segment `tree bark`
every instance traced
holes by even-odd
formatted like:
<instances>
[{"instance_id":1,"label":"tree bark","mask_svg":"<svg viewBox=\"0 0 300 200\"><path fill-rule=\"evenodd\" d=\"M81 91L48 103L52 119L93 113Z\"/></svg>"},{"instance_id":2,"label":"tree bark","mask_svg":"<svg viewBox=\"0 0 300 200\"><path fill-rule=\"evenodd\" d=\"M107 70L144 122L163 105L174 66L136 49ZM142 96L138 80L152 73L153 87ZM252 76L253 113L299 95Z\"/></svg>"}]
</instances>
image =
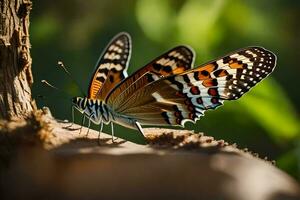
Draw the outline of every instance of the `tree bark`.
<instances>
[{"instance_id":1,"label":"tree bark","mask_svg":"<svg viewBox=\"0 0 300 200\"><path fill-rule=\"evenodd\" d=\"M29 14L32 4L30 0L0 0L1 23L0 26L0 119L5 119L9 120L15 118L23 118L29 115L36 107L35 103L31 97L31 86L33 82L31 67L32 60L30 54L29 27Z\"/></svg>"},{"instance_id":2,"label":"tree bark","mask_svg":"<svg viewBox=\"0 0 300 200\"><path fill-rule=\"evenodd\" d=\"M4 167L4 172L0 183L1 199L70 199L173 199L213 199L236 200L293 200L300 199L300 191L298 183L267 160L260 159L254 154L246 150L242 150L221 140L216 140L212 137L194 133L188 130L177 130L153 128L149 129L144 129L148 145L141 145L129 142L119 138L113 144L110 136L102 133L100 142L98 139L98 131L90 130L86 137L87 130L84 126L80 134L80 125L74 125L70 128L66 128L70 123L60 123L53 119L47 109L42 110L34 111L32 116L26 119L28 123L20 123L13 121L0 125L5 137L0 138L0 160L8 160L8 168ZM15 145L14 149L10 145Z\"/></svg>"}]
</instances>

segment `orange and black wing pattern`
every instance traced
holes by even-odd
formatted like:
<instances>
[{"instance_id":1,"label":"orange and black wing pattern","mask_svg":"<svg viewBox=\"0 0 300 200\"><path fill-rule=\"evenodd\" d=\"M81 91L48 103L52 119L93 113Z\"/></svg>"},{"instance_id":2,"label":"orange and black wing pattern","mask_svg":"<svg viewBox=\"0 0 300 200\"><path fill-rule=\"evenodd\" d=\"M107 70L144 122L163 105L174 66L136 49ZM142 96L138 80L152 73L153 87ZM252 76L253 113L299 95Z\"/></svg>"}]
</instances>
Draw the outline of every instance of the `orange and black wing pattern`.
<instances>
[{"instance_id":1,"label":"orange and black wing pattern","mask_svg":"<svg viewBox=\"0 0 300 200\"><path fill-rule=\"evenodd\" d=\"M133 92L121 94L114 102L112 106L115 112L137 121L142 125L184 125L185 121L190 121L194 122L202 116L206 110L214 109L222 105L225 100L235 100L239 98L267 76L273 71L276 64L276 56L271 52L261 47L249 47L244 49L239 50L228 55L193 69L177 74L158 79L156 74L148 73L135 82L135 85L143 84L149 79L156 79L144 87L135 87ZM131 85L127 90L131 91Z\"/></svg>"},{"instance_id":2,"label":"orange and black wing pattern","mask_svg":"<svg viewBox=\"0 0 300 200\"><path fill-rule=\"evenodd\" d=\"M161 78L170 76L175 74L179 74L191 69L193 65L194 59L194 51L190 47L186 46L178 46L174 48L163 54L146 65L127 78L110 92L110 93L105 100L109 100L108 104L115 104L114 100L118 98L118 99L122 99L121 96L133 94L137 88L141 88L155 80ZM145 80L145 74L147 74L150 73L154 75L155 79L150 78ZM140 81L142 77L143 81Z\"/></svg>"},{"instance_id":3,"label":"orange and black wing pattern","mask_svg":"<svg viewBox=\"0 0 300 200\"><path fill-rule=\"evenodd\" d=\"M129 62L131 54L131 39L129 34L122 32L115 36L108 45L100 57L96 65L96 69L90 82L88 92L88 98L93 99L104 99L111 89L113 88L127 76L127 69Z\"/></svg>"}]
</instances>

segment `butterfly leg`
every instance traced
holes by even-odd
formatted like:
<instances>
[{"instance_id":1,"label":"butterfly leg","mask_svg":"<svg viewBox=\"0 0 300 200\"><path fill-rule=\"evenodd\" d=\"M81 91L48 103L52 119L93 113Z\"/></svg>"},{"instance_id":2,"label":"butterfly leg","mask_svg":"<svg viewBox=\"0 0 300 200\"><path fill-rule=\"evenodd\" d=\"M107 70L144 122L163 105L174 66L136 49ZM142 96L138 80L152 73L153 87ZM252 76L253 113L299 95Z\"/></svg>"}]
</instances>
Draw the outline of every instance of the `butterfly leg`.
<instances>
[{"instance_id":1,"label":"butterfly leg","mask_svg":"<svg viewBox=\"0 0 300 200\"><path fill-rule=\"evenodd\" d=\"M71 128L74 124L74 118L75 120L74 115L74 106L71 107L72 119L72 123L69 125L65 127L67 128Z\"/></svg>"},{"instance_id":2,"label":"butterfly leg","mask_svg":"<svg viewBox=\"0 0 300 200\"><path fill-rule=\"evenodd\" d=\"M111 129L112 139L113 144L114 142L114 129L113 122L111 122Z\"/></svg>"},{"instance_id":3,"label":"butterfly leg","mask_svg":"<svg viewBox=\"0 0 300 200\"><path fill-rule=\"evenodd\" d=\"M98 145L100 145L100 135L102 131L103 127L103 122L101 119L100 126L100 127L98 135Z\"/></svg>"},{"instance_id":4,"label":"butterfly leg","mask_svg":"<svg viewBox=\"0 0 300 200\"><path fill-rule=\"evenodd\" d=\"M81 134L82 129L85 122L85 115L83 115L81 126L79 134Z\"/></svg>"},{"instance_id":5,"label":"butterfly leg","mask_svg":"<svg viewBox=\"0 0 300 200\"><path fill-rule=\"evenodd\" d=\"M88 121L89 119L87 134L86 132L86 136L87 138L89 133L91 122L91 117L92 117L94 113L93 113L89 116Z\"/></svg>"},{"instance_id":6,"label":"butterfly leg","mask_svg":"<svg viewBox=\"0 0 300 200\"><path fill-rule=\"evenodd\" d=\"M145 135L143 130L139 122L136 121L135 124L137 128L143 137L145 138Z\"/></svg>"}]
</instances>

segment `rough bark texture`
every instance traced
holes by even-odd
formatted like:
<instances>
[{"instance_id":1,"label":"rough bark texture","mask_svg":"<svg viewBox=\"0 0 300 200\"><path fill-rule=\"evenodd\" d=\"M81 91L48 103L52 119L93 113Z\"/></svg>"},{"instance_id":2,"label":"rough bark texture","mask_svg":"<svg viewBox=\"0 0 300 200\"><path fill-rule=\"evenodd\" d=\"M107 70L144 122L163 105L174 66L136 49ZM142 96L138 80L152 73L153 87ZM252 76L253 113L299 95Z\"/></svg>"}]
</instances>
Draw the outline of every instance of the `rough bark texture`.
<instances>
[{"instance_id":1,"label":"rough bark texture","mask_svg":"<svg viewBox=\"0 0 300 200\"><path fill-rule=\"evenodd\" d=\"M31 7L31 0L0 0L1 23L0 26L0 119L24 118L24 117L29 115L35 108L35 104L32 100L31 93L31 85L33 81L31 69L31 58L29 50L30 49L29 34L29 14Z\"/></svg>"},{"instance_id":2,"label":"rough bark texture","mask_svg":"<svg viewBox=\"0 0 300 200\"><path fill-rule=\"evenodd\" d=\"M79 135L79 125L75 125L71 128L65 128L70 124L58 122L52 118L48 110L42 111L34 111L26 122L18 121L12 121L0 124L0 129L3 129L0 139L1 159L5 164L0 184L1 199L154 199L202 199L247 200L293 200L300 199L300 192L298 183L285 173L280 170L271 162L260 158L256 155L246 150L242 150L221 140L216 140L212 137L186 130L156 129L145 129L148 145L139 145L120 139L112 144L110 135L102 134L100 144L98 146L97 131L91 130L86 138L87 128L83 128Z\"/></svg>"}]
</instances>

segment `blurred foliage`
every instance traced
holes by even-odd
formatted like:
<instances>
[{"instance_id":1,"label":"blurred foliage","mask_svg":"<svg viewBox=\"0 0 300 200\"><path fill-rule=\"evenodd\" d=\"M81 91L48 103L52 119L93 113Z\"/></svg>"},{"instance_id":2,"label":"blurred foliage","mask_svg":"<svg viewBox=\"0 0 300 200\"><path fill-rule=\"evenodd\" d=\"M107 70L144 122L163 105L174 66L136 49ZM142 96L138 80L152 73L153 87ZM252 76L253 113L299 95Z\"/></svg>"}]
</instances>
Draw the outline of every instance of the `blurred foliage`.
<instances>
[{"instance_id":1,"label":"blurred foliage","mask_svg":"<svg viewBox=\"0 0 300 200\"><path fill-rule=\"evenodd\" d=\"M106 0L99 1L95 0L86 1L81 0L66 0L58 2L44 1L38 1L34 2L31 18L31 35L33 66L35 81L33 90L35 95L44 95L45 98L37 99L40 106L49 106L56 117L70 119L70 97L80 95L80 89L57 66L57 61L62 59L81 88L87 88L96 60L110 38L120 31L126 31L131 34L133 41L133 51L129 69L129 74L141 67L164 52L180 44L187 44L194 48L197 55L196 66L240 48L253 45L263 46L273 51L278 57L277 67L273 74L238 101L226 102L224 106L214 111L208 111L204 117L195 124L187 124L186 128L232 142L236 142L240 147L247 147L258 154L277 160L278 166L294 176L300 178L300 139L299 114L300 104L298 59L300 55L299 24L300 12L299 14L300 3L296 0L279 1L239 0ZM117 127L117 135L128 140L140 142L139 135L135 132L122 127ZM47 79L63 90L67 91L68 95L49 90L40 84L40 79ZM80 115L76 114L76 118L79 123ZM110 132L107 126L105 131Z\"/></svg>"}]
</instances>

